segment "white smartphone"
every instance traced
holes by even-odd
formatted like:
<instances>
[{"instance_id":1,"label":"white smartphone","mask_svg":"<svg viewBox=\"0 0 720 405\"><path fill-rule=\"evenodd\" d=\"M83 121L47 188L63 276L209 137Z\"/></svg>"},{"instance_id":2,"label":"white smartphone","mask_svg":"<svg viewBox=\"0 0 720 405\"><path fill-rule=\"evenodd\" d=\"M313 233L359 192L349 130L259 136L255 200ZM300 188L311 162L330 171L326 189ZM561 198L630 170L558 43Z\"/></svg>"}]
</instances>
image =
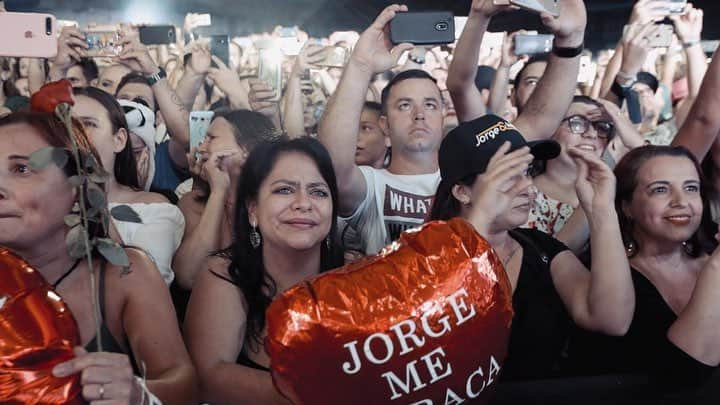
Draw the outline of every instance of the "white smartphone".
<instances>
[{"instance_id":1,"label":"white smartphone","mask_svg":"<svg viewBox=\"0 0 720 405\"><path fill-rule=\"evenodd\" d=\"M650 46L654 48L666 48L670 46L672 42L672 38L674 33L674 29L673 25L667 24L659 24L659 28L650 38Z\"/></svg>"},{"instance_id":2,"label":"white smartphone","mask_svg":"<svg viewBox=\"0 0 720 405\"><path fill-rule=\"evenodd\" d=\"M192 111L189 115L190 148L191 149L197 147L202 143L205 138L212 119L214 115L214 111Z\"/></svg>"},{"instance_id":3,"label":"white smartphone","mask_svg":"<svg viewBox=\"0 0 720 405\"><path fill-rule=\"evenodd\" d=\"M582 55L580 61L580 65L578 77L578 83L581 83L591 85L594 81L597 74L597 64L592 61L591 57L587 55Z\"/></svg>"},{"instance_id":4,"label":"white smartphone","mask_svg":"<svg viewBox=\"0 0 720 405\"><path fill-rule=\"evenodd\" d=\"M554 35L548 34L539 34L534 35L530 34L519 34L514 37L514 53L517 55L535 55L548 53L552 50L554 38Z\"/></svg>"},{"instance_id":5,"label":"white smartphone","mask_svg":"<svg viewBox=\"0 0 720 405\"><path fill-rule=\"evenodd\" d=\"M196 24L199 28L199 26L211 26L212 24L211 19L211 15L206 13L204 14L198 14Z\"/></svg>"},{"instance_id":6,"label":"white smartphone","mask_svg":"<svg viewBox=\"0 0 720 405\"><path fill-rule=\"evenodd\" d=\"M54 57L57 53L57 23L55 18L52 14L4 12L0 14L0 56L46 58Z\"/></svg>"}]
</instances>

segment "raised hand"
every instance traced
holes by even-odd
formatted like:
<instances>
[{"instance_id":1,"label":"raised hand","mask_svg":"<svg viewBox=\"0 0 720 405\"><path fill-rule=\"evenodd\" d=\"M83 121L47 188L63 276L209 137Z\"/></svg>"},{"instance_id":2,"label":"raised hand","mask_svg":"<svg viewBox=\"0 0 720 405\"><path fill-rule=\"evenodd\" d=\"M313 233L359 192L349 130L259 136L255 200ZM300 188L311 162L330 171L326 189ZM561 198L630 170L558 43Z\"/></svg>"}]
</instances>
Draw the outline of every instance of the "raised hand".
<instances>
[{"instance_id":1,"label":"raised hand","mask_svg":"<svg viewBox=\"0 0 720 405\"><path fill-rule=\"evenodd\" d=\"M274 89L261 79L254 78L249 80L250 87L250 91L248 96L251 109L271 118L278 114L279 108L279 104L277 94L278 90Z\"/></svg>"},{"instance_id":2,"label":"raised hand","mask_svg":"<svg viewBox=\"0 0 720 405\"><path fill-rule=\"evenodd\" d=\"M371 74L381 73L389 70L395 67L402 53L413 48L412 44L405 43L394 46L390 43L389 26L390 22L398 12L404 12L408 10L407 6L394 4L384 9L370 27L365 30L360 37L355 47L349 62Z\"/></svg>"},{"instance_id":3,"label":"raised hand","mask_svg":"<svg viewBox=\"0 0 720 405\"><path fill-rule=\"evenodd\" d=\"M510 206L513 199L532 185L532 180L525 174L533 158L528 147L523 147L508 154L511 143L505 142L491 158L485 172L479 175L473 187L471 220L480 234L486 235L494 221Z\"/></svg>"},{"instance_id":4,"label":"raised hand","mask_svg":"<svg viewBox=\"0 0 720 405\"><path fill-rule=\"evenodd\" d=\"M197 75L205 75L209 72L211 65L212 57L209 45L207 42L195 42L191 48L191 58L187 68L193 73Z\"/></svg>"},{"instance_id":5,"label":"raised hand","mask_svg":"<svg viewBox=\"0 0 720 405\"><path fill-rule=\"evenodd\" d=\"M614 206L614 202L616 187L616 179L610 168L598 157L592 153L576 148L569 148L568 153L575 162L578 169L578 174L575 186L579 201L584 211L588 218L592 218L593 213L601 211L605 212Z\"/></svg>"},{"instance_id":6,"label":"raised hand","mask_svg":"<svg viewBox=\"0 0 720 405\"><path fill-rule=\"evenodd\" d=\"M583 44L584 38L584 33L587 23L587 13L583 0L560 0L558 4L559 12L559 16L556 17L548 13L541 13L540 18L544 25L550 29L555 36L555 45L561 47L577 47Z\"/></svg>"},{"instance_id":7,"label":"raised hand","mask_svg":"<svg viewBox=\"0 0 720 405\"><path fill-rule=\"evenodd\" d=\"M501 12L506 11L513 10L518 8L510 5L509 0L473 0L471 4L470 15L477 14L489 18Z\"/></svg>"},{"instance_id":8,"label":"raised hand","mask_svg":"<svg viewBox=\"0 0 720 405\"><path fill-rule=\"evenodd\" d=\"M528 56L519 56L515 54L514 49L514 39L517 35L521 34L525 34L528 32L525 30L521 30L511 33L505 37L502 48L502 54L500 64L501 67L510 67L516 63L520 60Z\"/></svg>"},{"instance_id":9,"label":"raised hand","mask_svg":"<svg viewBox=\"0 0 720 405\"><path fill-rule=\"evenodd\" d=\"M126 31L123 32L121 43L123 49L117 58L118 62L137 72L143 73L146 77L158 73L159 68L151 56L147 47L140 42L139 36L136 31Z\"/></svg>"},{"instance_id":10,"label":"raised hand","mask_svg":"<svg viewBox=\"0 0 720 405\"><path fill-rule=\"evenodd\" d=\"M673 15L669 17L673 21L676 33L681 42L686 43L700 41L703 28L703 18L704 14L702 10L694 8L693 5L688 3L682 15Z\"/></svg>"},{"instance_id":11,"label":"raised hand","mask_svg":"<svg viewBox=\"0 0 720 405\"><path fill-rule=\"evenodd\" d=\"M58 51L53 64L54 68L66 70L86 56L87 45L84 34L75 27L68 26L63 28L58 39Z\"/></svg>"},{"instance_id":12,"label":"raised hand","mask_svg":"<svg viewBox=\"0 0 720 405\"><path fill-rule=\"evenodd\" d=\"M623 55L622 64L620 72L627 76L635 76L641 69L650 52L650 38L658 32L660 26L650 22L643 25L637 24L630 25L622 39L623 47Z\"/></svg>"}]
</instances>

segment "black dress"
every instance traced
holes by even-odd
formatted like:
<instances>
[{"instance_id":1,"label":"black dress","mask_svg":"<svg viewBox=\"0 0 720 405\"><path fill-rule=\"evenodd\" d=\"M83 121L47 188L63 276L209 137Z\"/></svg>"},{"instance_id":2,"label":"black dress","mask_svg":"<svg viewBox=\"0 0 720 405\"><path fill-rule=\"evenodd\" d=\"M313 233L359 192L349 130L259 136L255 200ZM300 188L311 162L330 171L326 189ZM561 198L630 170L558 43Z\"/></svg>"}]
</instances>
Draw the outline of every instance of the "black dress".
<instances>
[{"instance_id":1,"label":"black dress","mask_svg":"<svg viewBox=\"0 0 720 405\"><path fill-rule=\"evenodd\" d=\"M513 298L514 315L509 343L508 355L500 375L503 381L549 378L560 376L565 347L572 324L572 320L555 288L550 271L550 264L558 254L569 249L564 244L549 235L535 229L516 229L509 234L524 248L521 268Z\"/></svg>"}]
</instances>

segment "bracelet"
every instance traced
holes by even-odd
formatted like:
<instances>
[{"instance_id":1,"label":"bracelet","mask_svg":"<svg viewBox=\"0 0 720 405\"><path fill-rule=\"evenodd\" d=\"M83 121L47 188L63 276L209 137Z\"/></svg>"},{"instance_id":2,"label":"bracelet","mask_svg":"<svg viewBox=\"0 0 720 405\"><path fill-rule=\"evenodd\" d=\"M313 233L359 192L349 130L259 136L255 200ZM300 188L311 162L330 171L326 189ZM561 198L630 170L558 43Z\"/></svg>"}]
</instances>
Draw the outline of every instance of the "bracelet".
<instances>
[{"instance_id":1,"label":"bracelet","mask_svg":"<svg viewBox=\"0 0 720 405\"><path fill-rule=\"evenodd\" d=\"M687 49L696 45L702 44L700 40L692 40L694 41L684 42L682 45L684 49Z\"/></svg>"},{"instance_id":2,"label":"bracelet","mask_svg":"<svg viewBox=\"0 0 720 405\"><path fill-rule=\"evenodd\" d=\"M584 48L584 44L579 45L581 46L575 47L561 47L553 46L552 52L555 56L563 58L574 58L578 56L583 52Z\"/></svg>"},{"instance_id":3,"label":"bracelet","mask_svg":"<svg viewBox=\"0 0 720 405\"><path fill-rule=\"evenodd\" d=\"M167 78L167 74L165 70L161 67L160 67L158 72L148 77L146 77L147 80L149 85L152 86L154 85L162 79Z\"/></svg>"}]
</instances>

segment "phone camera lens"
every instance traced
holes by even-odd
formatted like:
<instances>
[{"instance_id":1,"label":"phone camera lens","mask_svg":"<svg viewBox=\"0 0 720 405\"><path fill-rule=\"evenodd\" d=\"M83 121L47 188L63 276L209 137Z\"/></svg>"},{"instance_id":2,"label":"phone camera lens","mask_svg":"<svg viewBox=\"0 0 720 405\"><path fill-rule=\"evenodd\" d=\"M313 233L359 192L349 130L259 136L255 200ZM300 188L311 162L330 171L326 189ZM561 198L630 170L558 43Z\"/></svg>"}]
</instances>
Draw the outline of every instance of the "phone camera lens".
<instances>
[{"instance_id":1,"label":"phone camera lens","mask_svg":"<svg viewBox=\"0 0 720 405\"><path fill-rule=\"evenodd\" d=\"M50 36L51 35L52 35L53 28L52 19L49 17L48 16L45 20L45 27L46 35Z\"/></svg>"},{"instance_id":2,"label":"phone camera lens","mask_svg":"<svg viewBox=\"0 0 720 405\"><path fill-rule=\"evenodd\" d=\"M441 31L447 31L448 29L448 24L445 22L438 22L440 23L436 23L435 28L436 30Z\"/></svg>"}]
</instances>

